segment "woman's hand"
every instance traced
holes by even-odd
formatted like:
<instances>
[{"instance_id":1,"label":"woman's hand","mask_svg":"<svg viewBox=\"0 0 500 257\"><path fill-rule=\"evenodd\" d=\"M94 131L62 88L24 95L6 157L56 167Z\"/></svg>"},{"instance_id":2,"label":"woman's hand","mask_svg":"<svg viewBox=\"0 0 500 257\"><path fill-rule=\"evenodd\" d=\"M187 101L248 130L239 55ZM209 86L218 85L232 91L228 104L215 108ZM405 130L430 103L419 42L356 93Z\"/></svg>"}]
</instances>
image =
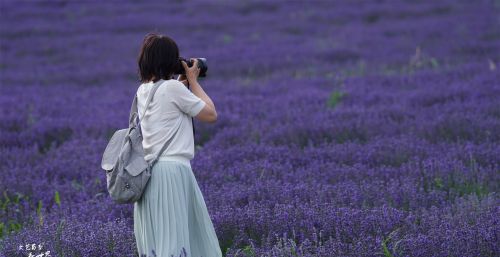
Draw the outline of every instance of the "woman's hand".
<instances>
[{"instance_id":1,"label":"woman's hand","mask_svg":"<svg viewBox=\"0 0 500 257\"><path fill-rule=\"evenodd\" d=\"M177 79L177 80L181 82L187 87L188 87L188 83L187 78L185 74L180 74Z\"/></svg>"},{"instance_id":2,"label":"woman's hand","mask_svg":"<svg viewBox=\"0 0 500 257\"><path fill-rule=\"evenodd\" d=\"M197 78L198 78L200 72L200 68L198 68L198 60L194 58L190 58L193 63L194 64L190 67L188 67L186 62L182 61L182 64L186 72L186 76L189 83L193 83L197 82Z\"/></svg>"}]
</instances>

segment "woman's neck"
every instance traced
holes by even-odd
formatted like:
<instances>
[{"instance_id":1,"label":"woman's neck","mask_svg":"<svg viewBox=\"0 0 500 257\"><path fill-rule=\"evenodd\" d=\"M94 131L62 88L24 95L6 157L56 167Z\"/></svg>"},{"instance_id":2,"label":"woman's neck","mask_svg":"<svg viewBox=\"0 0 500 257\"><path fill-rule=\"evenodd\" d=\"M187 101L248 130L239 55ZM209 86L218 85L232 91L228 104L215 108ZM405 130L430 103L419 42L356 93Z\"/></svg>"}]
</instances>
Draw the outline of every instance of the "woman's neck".
<instances>
[{"instance_id":1,"label":"woman's neck","mask_svg":"<svg viewBox=\"0 0 500 257\"><path fill-rule=\"evenodd\" d=\"M153 76L151 80L147 82L153 82L154 83L158 81L159 80L155 81L156 77ZM172 77L171 75L169 79L174 79L172 78L173 74Z\"/></svg>"}]
</instances>

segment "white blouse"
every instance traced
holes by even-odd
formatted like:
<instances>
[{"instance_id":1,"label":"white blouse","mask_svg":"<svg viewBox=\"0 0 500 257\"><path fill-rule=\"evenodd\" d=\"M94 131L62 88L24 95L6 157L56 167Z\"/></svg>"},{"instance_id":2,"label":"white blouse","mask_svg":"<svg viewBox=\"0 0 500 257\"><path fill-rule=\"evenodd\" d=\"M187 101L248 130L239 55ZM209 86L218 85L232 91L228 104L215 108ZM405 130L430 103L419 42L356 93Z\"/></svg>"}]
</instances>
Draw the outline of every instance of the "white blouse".
<instances>
[{"instance_id":1,"label":"white blouse","mask_svg":"<svg viewBox=\"0 0 500 257\"><path fill-rule=\"evenodd\" d=\"M190 160L194 158L194 143L193 126L191 117L195 116L203 109L206 104L203 100L194 94L181 82L174 79L164 80L162 79L156 92L143 118L141 116L151 89L154 84L153 82L144 83L140 85L137 91L137 107L141 124L141 129L143 137L143 146L145 153L145 160L150 162L161 149L163 145L172 135L177 129L177 133L164 151L159 159L178 160L190 166Z\"/></svg>"}]
</instances>

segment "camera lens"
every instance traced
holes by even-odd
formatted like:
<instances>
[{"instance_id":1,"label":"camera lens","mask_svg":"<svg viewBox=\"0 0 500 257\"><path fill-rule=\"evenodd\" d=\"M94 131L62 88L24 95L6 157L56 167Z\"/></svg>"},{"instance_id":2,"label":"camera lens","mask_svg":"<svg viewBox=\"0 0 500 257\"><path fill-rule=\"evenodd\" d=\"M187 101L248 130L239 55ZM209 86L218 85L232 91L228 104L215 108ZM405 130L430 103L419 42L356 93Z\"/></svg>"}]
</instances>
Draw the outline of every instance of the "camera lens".
<instances>
[{"instance_id":1,"label":"camera lens","mask_svg":"<svg viewBox=\"0 0 500 257\"><path fill-rule=\"evenodd\" d=\"M205 77L206 75L206 73L208 69L208 67L206 63L206 58L197 58L198 60L198 67L200 68L200 72L199 76L201 77Z\"/></svg>"},{"instance_id":2,"label":"camera lens","mask_svg":"<svg viewBox=\"0 0 500 257\"><path fill-rule=\"evenodd\" d=\"M182 64L182 61L186 62L188 67L192 67L193 63L194 62L189 59L180 57L179 60L178 66L176 69L175 74L184 74L185 76L185 70ZM206 58L196 58L198 61L198 68L200 68L199 78L200 77L206 77L206 73L208 69L207 63L206 62Z\"/></svg>"}]
</instances>

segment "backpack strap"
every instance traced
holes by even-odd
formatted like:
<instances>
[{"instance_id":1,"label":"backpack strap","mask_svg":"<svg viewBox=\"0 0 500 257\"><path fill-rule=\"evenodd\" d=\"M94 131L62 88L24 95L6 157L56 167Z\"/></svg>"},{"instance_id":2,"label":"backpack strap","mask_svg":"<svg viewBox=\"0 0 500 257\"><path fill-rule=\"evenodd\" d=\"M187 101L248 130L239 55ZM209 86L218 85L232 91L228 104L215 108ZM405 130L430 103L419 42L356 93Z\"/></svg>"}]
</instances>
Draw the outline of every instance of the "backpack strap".
<instances>
[{"instance_id":1,"label":"backpack strap","mask_svg":"<svg viewBox=\"0 0 500 257\"><path fill-rule=\"evenodd\" d=\"M167 147L169 144L173 139L177 133L177 131L180 129L176 129L170 138L165 142L160 151L156 154L155 158L151 160L149 164L151 167L156 163L163 152Z\"/></svg>"},{"instance_id":2,"label":"backpack strap","mask_svg":"<svg viewBox=\"0 0 500 257\"><path fill-rule=\"evenodd\" d=\"M149 94L146 102L145 107L138 123L136 122L136 118L138 118L137 97L137 93L135 94L131 108L129 116L129 127L130 129L133 125L138 126L144 116L147 109L157 89L159 88L160 80L153 85L150 94Z\"/></svg>"}]
</instances>

